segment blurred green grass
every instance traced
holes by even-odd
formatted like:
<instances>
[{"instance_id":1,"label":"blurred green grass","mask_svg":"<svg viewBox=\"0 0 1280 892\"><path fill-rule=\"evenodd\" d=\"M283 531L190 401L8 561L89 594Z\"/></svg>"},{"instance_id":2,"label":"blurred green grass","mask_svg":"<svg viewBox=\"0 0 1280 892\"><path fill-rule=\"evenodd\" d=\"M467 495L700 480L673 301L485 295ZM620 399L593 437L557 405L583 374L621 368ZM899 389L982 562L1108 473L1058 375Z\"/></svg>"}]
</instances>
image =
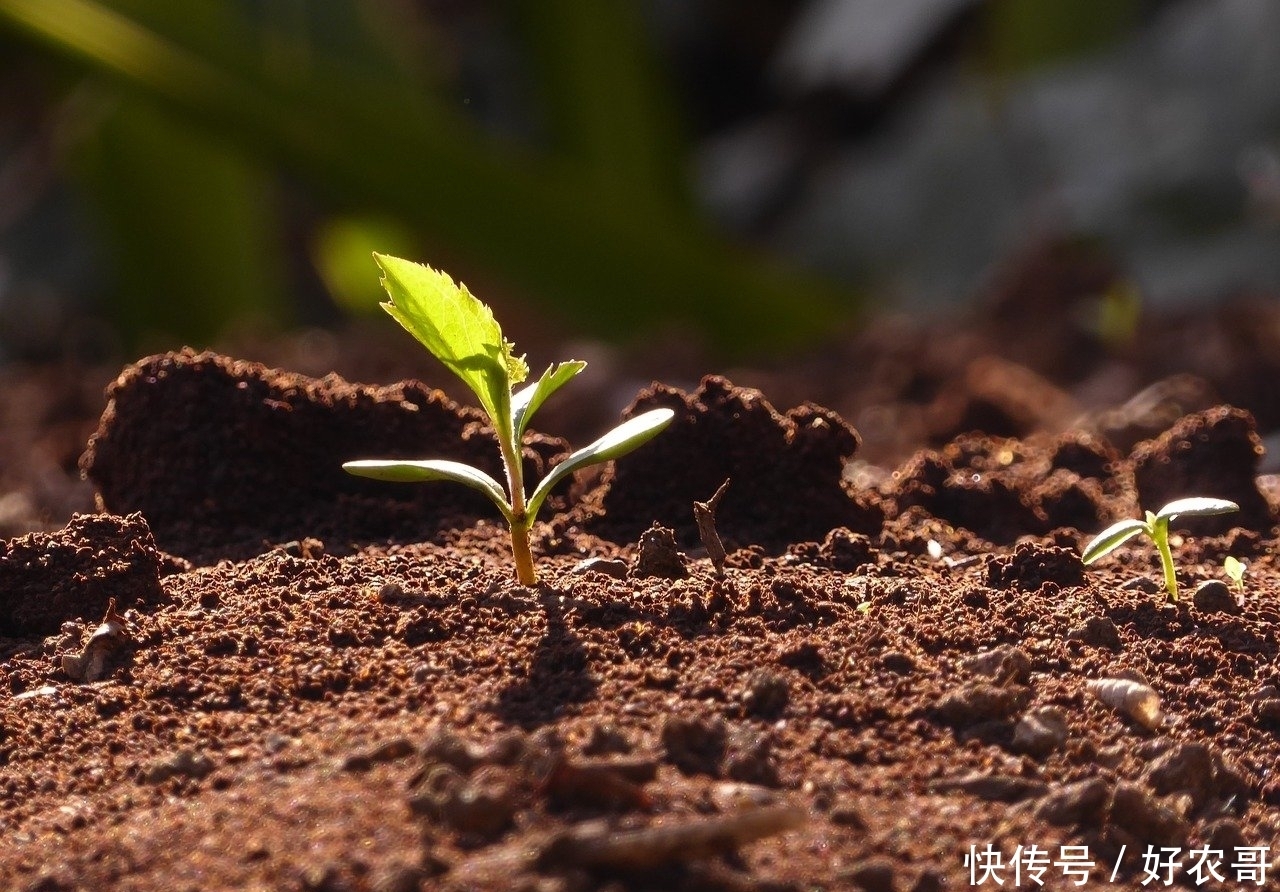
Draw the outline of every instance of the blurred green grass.
<instances>
[{"instance_id":1,"label":"blurred green grass","mask_svg":"<svg viewBox=\"0 0 1280 892\"><path fill-rule=\"evenodd\" d=\"M194 340L212 337L227 320L248 314L286 323L285 279L272 184L283 174L318 196L327 219L311 246L329 285L355 289L359 267L368 269L369 289L336 299L349 308L373 296L377 276L366 251L383 234L399 232L399 242L437 246L447 257L508 282L556 321L578 332L622 341L673 323L691 327L705 342L727 355L786 349L815 337L859 310L859 296L709 232L685 196L678 119L636 7L620 0L530 0L513 4L511 16L528 45L549 132L538 145L490 134L446 100L427 60L413 60L413 46L396 46L395 7L338 0L314 3L273 0L254 4L195 0L0 0L0 24L85 75L93 109L70 150L74 171L109 234L119 289L119 320L129 332L153 327Z\"/></svg>"},{"instance_id":2,"label":"blurred green grass","mask_svg":"<svg viewBox=\"0 0 1280 892\"><path fill-rule=\"evenodd\" d=\"M874 307L861 288L801 269L775 252L717 230L690 198L690 148L681 96L646 17L650 6L628 0L495 0L466 7L468 15L497 19L516 50L515 88L531 119L503 129L474 113L453 33L433 18L440 8L398 0L0 0L0 38L14 42L52 72L63 170L92 213L111 281L109 311L127 344L147 343L152 332L191 343L211 343L234 326L281 328L336 312L372 313L380 296L372 250L418 258L527 304L548 331L625 342L675 328L727 359L785 353L855 325ZM1134 26L1151 3L1140 0L993 0L977 5L980 37L964 53L998 79L1096 48ZM330 299L325 311L300 321L297 288L300 265Z\"/></svg>"}]
</instances>

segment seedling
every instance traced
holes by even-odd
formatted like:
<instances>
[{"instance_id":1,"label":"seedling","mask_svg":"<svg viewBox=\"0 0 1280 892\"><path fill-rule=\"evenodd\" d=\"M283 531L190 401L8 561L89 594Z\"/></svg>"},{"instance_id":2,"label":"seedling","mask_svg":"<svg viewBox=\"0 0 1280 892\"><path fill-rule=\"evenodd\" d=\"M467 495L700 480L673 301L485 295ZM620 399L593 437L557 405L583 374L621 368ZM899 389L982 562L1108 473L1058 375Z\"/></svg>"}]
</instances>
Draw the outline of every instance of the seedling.
<instances>
[{"instance_id":1,"label":"seedling","mask_svg":"<svg viewBox=\"0 0 1280 892\"><path fill-rule=\"evenodd\" d=\"M674 414L670 409L655 409L629 420L557 464L526 497L520 447L530 419L546 399L585 368L586 362L572 360L551 365L538 380L513 393L513 388L528 377L528 366L505 338L489 307L447 275L428 266L385 255L373 255L383 274L381 283L391 299L380 305L474 392L489 417L499 444L506 477L506 490L493 478L475 467L448 460L361 460L346 462L342 467L351 474L380 480L406 482L450 480L480 491L496 504L509 525L517 578L521 584L532 585L538 582L529 544L529 533L538 512L553 487L578 469L624 456L656 435L670 423Z\"/></svg>"},{"instance_id":2,"label":"seedling","mask_svg":"<svg viewBox=\"0 0 1280 892\"><path fill-rule=\"evenodd\" d=\"M1244 577L1247 567L1246 563L1233 556L1227 556L1224 560L1223 565L1223 569L1225 573L1234 584L1240 593L1244 593Z\"/></svg>"},{"instance_id":3,"label":"seedling","mask_svg":"<svg viewBox=\"0 0 1280 892\"><path fill-rule=\"evenodd\" d=\"M1085 549L1081 559L1086 565L1091 564L1110 553L1134 536L1144 532L1154 544L1160 557L1166 589L1173 600L1178 600L1178 589L1173 561L1169 543L1169 525L1174 518L1180 516L1204 516L1228 513L1239 510L1239 506L1233 502L1212 498L1194 497L1172 501L1155 513L1145 511L1145 520L1128 519L1117 522L1097 535Z\"/></svg>"}]
</instances>

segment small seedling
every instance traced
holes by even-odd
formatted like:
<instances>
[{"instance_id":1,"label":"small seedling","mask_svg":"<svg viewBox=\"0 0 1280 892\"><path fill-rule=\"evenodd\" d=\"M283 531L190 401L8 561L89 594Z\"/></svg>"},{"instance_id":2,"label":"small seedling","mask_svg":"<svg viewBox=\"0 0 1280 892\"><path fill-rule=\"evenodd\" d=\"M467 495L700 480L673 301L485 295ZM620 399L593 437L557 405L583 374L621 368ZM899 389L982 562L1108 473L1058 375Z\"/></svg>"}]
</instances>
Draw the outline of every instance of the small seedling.
<instances>
[{"instance_id":1,"label":"small seedling","mask_svg":"<svg viewBox=\"0 0 1280 892\"><path fill-rule=\"evenodd\" d=\"M450 480L482 492L496 504L509 525L517 578L522 585L533 585L538 581L529 545L529 533L538 512L551 490L575 470L623 456L655 436L671 422L674 414L670 409L655 409L629 420L557 464L527 497L525 491L520 447L530 419L545 400L584 369L586 362L573 360L551 365L536 382L512 392L529 375L526 362L513 354L513 344L505 340L490 308L447 275L428 266L375 253L390 300L380 305L475 393L491 421L500 449L506 477L506 490L488 474L467 464L446 460L361 460L346 462L342 467L351 474L381 480L403 482Z\"/></svg>"},{"instance_id":2,"label":"small seedling","mask_svg":"<svg viewBox=\"0 0 1280 892\"><path fill-rule=\"evenodd\" d=\"M1243 594L1244 590L1244 577L1247 567L1246 563L1233 556L1228 556L1224 559L1223 568L1224 572L1237 588L1237 591Z\"/></svg>"},{"instance_id":3,"label":"small seedling","mask_svg":"<svg viewBox=\"0 0 1280 892\"><path fill-rule=\"evenodd\" d=\"M1157 513L1145 512L1145 520L1128 519L1117 522L1100 533L1086 547L1082 556L1083 564L1091 564L1110 553L1136 534L1145 533L1154 544L1160 557L1166 589L1173 600L1179 599L1174 565L1169 543L1169 525L1174 518L1180 516L1204 516L1228 513L1239 510L1239 506L1232 502L1213 498L1193 497L1173 501L1163 507Z\"/></svg>"}]
</instances>

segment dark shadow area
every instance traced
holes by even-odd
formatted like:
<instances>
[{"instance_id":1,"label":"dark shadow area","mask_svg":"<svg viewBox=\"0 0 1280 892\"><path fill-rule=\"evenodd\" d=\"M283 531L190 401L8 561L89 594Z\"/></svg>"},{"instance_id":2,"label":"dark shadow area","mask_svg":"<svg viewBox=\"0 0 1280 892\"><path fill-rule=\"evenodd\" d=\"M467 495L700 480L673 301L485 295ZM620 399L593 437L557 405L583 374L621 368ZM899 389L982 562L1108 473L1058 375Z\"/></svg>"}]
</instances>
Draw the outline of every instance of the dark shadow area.
<instances>
[{"instance_id":1,"label":"dark shadow area","mask_svg":"<svg viewBox=\"0 0 1280 892\"><path fill-rule=\"evenodd\" d=\"M596 696L598 684L590 671L588 654L582 642L566 623L561 598L553 589L544 588L539 598L546 617L547 631L539 643L525 675L503 690L493 707L493 712L508 723L528 729L551 723L561 716L566 707L591 700Z\"/></svg>"}]
</instances>

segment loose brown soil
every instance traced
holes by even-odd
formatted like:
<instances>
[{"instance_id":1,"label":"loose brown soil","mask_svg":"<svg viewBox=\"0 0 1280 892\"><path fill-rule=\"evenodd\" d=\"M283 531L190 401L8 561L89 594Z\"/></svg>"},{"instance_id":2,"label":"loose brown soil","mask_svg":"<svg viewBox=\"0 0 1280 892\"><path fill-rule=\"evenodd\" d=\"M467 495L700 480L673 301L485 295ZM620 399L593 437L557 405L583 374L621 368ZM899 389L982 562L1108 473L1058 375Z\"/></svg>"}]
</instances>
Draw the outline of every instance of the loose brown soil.
<instances>
[{"instance_id":1,"label":"loose brown soil","mask_svg":"<svg viewBox=\"0 0 1280 892\"><path fill-rule=\"evenodd\" d=\"M674 407L673 428L619 464L565 486L535 532L542 583L515 584L504 531L483 499L444 485L399 487L343 476L339 463L358 456L446 456L494 469L496 450L480 416L419 383L366 387L188 351L144 360L119 375L81 463L91 483L50 494L46 518L97 497L100 509L0 541L0 832L0 888L32 890L807 889L926 890L969 888L971 852L1002 852L1009 889L1018 845L1062 862L1062 846L1084 846L1095 863L1085 888L1141 888L1147 847L1179 847L1175 884L1194 888L1189 849L1223 849L1219 888L1280 888L1280 776L1280 572L1275 561L1277 506L1252 413L1210 403L1159 416L1161 400L1086 416L1026 358L987 354L966 340L951 384L896 412L924 448L898 457L874 417L871 436L815 403L776 409L763 394L712 376L690 389L653 385L627 411ZM1241 513L1182 529L1176 547L1183 598L1165 598L1153 549L1138 539L1090 569L1078 552L1101 525L1183 494L1234 498ZM729 478L716 523L728 552L722 575L705 556L691 509ZM74 410L30 422L55 467L69 467ZM524 457L534 480L565 450L563 440L535 436ZM1219 583L1228 554L1249 562L1243 587ZM1044 888L1079 888L1059 864L1047 863ZM1221 392L1223 383L1167 383L1168 392ZM1262 852L1263 885L1242 873L1250 851ZM43 381L29 392L81 392L83 385ZM1274 426L1274 394L1249 405ZM921 352L913 386L924 386L931 360ZM103 622L112 599L124 622ZM859 387L886 386L873 370Z\"/></svg>"}]
</instances>

